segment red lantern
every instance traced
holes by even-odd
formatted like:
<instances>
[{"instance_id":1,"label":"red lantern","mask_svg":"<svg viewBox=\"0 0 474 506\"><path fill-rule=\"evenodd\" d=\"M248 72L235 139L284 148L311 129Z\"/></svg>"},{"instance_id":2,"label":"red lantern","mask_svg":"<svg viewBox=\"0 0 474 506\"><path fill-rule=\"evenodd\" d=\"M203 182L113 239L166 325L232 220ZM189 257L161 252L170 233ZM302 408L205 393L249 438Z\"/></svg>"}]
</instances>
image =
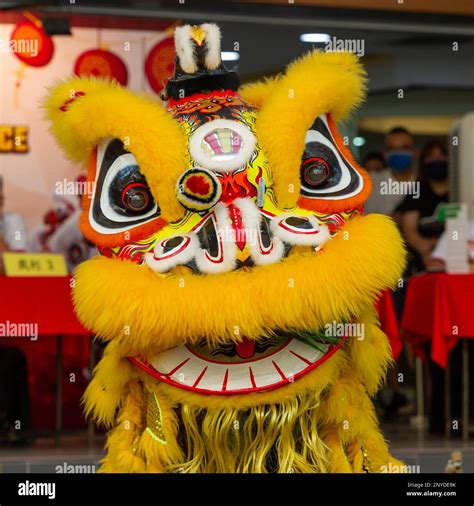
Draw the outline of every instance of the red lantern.
<instances>
[{"instance_id":1,"label":"red lantern","mask_svg":"<svg viewBox=\"0 0 474 506\"><path fill-rule=\"evenodd\" d=\"M120 57L109 51L101 49L92 49L81 54L76 61L74 68L74 73L79 76L94 76L118 81L122 86L126 86L128 81L128 72L125 64Z\"/></svg>"},{"instance_id":2,"label":"red lantern","mask_svg":"<svg viewBox=\"0 0 474 506\"><path fill-rule=\"evenodd\" d=\"M149 53L145 62L145 73L151 87L156 93L160 92L166 83L167 80L173 75L175 66L174 62L175 50L173 38L170 37L163 40L154 46Z\"/></svg>"},{"instance_id":3,"label":"red lantern","mask_svg":"<svg viewBox=\"0 0 474 506\"><path fill-rule=\"evenodd\" d=\"M54 45L50 36L45 32L40 23L36 24L30 21L25 21L17 24L12 33L10 39L10 43L13 49L14 54L23 62L31 66L40 67L47 65L50 61L54 53Z\"/></svg>"}]
</instances>

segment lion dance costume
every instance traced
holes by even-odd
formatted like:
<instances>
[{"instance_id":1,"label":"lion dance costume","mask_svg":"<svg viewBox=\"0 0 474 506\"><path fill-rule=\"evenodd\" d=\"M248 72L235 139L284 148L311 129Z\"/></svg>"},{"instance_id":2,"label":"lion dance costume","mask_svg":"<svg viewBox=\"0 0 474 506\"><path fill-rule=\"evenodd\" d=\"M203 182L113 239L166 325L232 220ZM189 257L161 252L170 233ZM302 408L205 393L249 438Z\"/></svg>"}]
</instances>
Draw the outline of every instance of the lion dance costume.
<instances>
[{"instance_id":1,"label":"lion dance costume","mask_svg":"<svg viewBox=\"0 0 474 506\"><path fill-rule=\"evenodd\" d=\"M404 247L392 220L379 215L362 216L362 204L372 190L368 174L356 164L335 126L364 99L365 75L356 55L313 51L291 64L283 75L239 88L238 75L224 67L220 58L220 34L217 25L181 26L175 32L176 70L164 89L166 105L106 81L78 77L54 86L45 104L54 134L71 159L86 162L94 194L84 197L81 228L86 238L96 244L102 255L82 263L75 272L74 303L81 322L108 344L85 394L86 413L110 428L102 472L378 472L394 463L379 428L371 398L379 388L391 358L389 343L380 328L372 305L381 291L396 284L404 265ZM357 336L331 329L348 329L352 324L365 331Z\"/></svg>"}]
</instances>

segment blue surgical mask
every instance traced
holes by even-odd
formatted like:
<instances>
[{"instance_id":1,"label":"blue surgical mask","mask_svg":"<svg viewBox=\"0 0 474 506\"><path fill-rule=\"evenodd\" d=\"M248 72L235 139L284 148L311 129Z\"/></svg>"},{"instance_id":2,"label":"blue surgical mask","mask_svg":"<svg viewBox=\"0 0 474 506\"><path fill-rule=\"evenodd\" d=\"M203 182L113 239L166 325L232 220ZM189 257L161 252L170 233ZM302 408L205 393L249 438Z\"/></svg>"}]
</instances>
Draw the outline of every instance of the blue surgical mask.
<instances>
[{"instance_id":1,"label":"blue surgical mask","mask_svg":"<svg viewBox=\"0 0 474 506\"><path fill-rule=\"evenodd\" d=\"M448 171L448 164L446 160L435 160L437 161L432 161L425 164L425 172L427 177L432 180L441 181L447 179Z\"/></svg>"},{"instance_id":2,"label":"blue surgical mask","mask_svg":"<svg viewBox=\"0 0 474 506\"><path fill-rule=\"evenodd\" d=\"M393 151L388 155L387 160L388 166L395 172L403 172L407 170L412 166L413 160L413 156L411 152L403 151Z\"/></svg>"}]
</instances>

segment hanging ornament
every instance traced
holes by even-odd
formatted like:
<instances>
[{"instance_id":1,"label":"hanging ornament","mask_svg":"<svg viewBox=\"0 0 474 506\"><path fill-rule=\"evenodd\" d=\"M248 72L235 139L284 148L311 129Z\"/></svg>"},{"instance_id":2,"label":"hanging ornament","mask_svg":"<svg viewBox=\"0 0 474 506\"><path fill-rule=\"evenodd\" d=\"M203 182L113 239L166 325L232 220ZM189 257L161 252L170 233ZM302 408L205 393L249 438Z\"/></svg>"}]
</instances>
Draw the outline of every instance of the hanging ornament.
<instances>
[{"instance_id":1,"label":"hanging ornament","mask_svg":"<svg viewBox=\"0 0 474 506\"><path fill-rule=\"evenodd\" d=\"M168 37L155 45L150 51L145 62L145 72L148 81L152 89L158 94L159 94L169 78L173 75L175 66L174 59L175 54L174 41L172 37Z\"/></svg>"},{"instance_id":2,"label":"hanging ornament","mask_svg":"<svg viewBox=\"0 0 474 506\"><path fill-rule=\"evenodd\" d=\"M54 52L54 45L50 36L45 32L39 19L33 17L34 21L24 21L17 24L14 29L10 37L10 43L14 50L13 51L17 58L24 63L30 66L37 67L41 67L47 65L52 59Z\"/></svg>"},{"instance_id":3,"label":"hanging ornament","mask_svg":"<svg viewBox=\"0 0 474 506\"><path fill-rule=\"evenodd\" d=\"M127 68L122 59L115 54L105 49L94 49L83 52L76 61L74 67L74 73L79 76L91 76L115 80L123 86L126 86L128 81L128 73Z\"/></svg>"}]
</instances>

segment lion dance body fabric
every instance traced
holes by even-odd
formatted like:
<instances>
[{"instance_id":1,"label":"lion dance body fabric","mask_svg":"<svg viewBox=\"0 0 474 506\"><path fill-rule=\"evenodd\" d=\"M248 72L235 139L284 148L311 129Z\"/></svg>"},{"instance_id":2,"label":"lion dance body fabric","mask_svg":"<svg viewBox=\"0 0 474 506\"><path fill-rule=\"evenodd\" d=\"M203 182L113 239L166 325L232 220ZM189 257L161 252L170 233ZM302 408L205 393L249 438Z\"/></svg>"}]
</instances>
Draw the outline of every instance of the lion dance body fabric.
<instances>
[{"instance_id":1,"label":"lion dance body fabric","mask_svg":"<svg viewBox=\"0 0 474 506\"><path fill-rule=\"evenodd\" d=\"M107 344L85 396L86 413L110 429L102 472L379 472L396 464L380 431L371 399L382 383L391 355L387 339L380 329L373 307L379 292L395 285L403 269L405 255L400 235L391 219L378 215L362 216L363 203L371 191L370 177L356 164L335 125L364 100L365 73L354 54L311 52L291 64L283 75L239 88L238 76L220 63L220 30L213 24L176 29L176 71L165 87L165 107L159 100L136 94L112 82L78 77L54 86L45 104L55 137L71 159L87 163L93 194L84 196L81 228L86 239L96 244L102 255L80 265L75 274L74 303L81 322ZM352 328L363 329L356 335L347 335Z\"/></svg>"}]
</instances>

